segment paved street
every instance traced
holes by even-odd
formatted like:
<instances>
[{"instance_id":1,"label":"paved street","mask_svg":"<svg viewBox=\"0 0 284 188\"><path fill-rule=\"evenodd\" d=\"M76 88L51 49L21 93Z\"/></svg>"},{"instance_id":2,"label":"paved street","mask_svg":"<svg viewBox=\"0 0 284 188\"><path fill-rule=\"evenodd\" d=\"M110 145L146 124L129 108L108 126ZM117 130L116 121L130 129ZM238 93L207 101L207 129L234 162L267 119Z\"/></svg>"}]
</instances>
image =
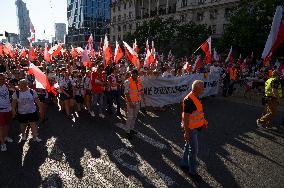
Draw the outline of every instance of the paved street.
<instances>
[{"instance_id":1,"label":"paved street","mask_svg":"<svg viewBox=\"0 0 284 188\"><path fill-rule=\"evenodd\" d=\"M209 123L209 129L200 133L199 158L199 166L198 171L204 180L199 184L195 184L178 166L183 144L182 133L179 127L181 114L181 110L178 105L164 112L147 111L139 114L139 121L137 125L138 135L131 141L126 140L124 132L121 127L122 120L109 116L105 120L93 119L88 115L82 113L75 121L67 120L63 114L58 112L54 106L50 107L48 112L49 120L45 125L40 125L40 135L44 142L39 144L28 141L24 143L18 143L19 126L14 121L11 133L16 142L8 145L8 151L0 154L0 187L61 187L181 187L284 187L284 131L280 129L272 131L256 129L255 119L262 113L262 108L222 100L218 98L208 98L203 101L205 110ZM281 114L279 113L276 119L276 124L280 122Z\"/></svg>"}]
</instances>

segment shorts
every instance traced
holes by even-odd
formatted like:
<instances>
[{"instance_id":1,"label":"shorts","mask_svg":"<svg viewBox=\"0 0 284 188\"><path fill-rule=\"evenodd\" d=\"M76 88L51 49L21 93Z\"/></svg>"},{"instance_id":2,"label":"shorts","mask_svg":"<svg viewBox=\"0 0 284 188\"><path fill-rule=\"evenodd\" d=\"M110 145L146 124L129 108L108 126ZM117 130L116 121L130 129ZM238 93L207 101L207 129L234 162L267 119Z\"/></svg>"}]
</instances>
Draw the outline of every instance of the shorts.
<instances>
[{"instance_id":1,"label":"shorts","mask_svg":"<svg viewBox=\"0 0 284 188\"><path fill-rule=\"evenodd\" d=\"M83 96L77 95L73 98L75 98L76 103L83 104L84 101Z\"/></svg>"},{"instance_id":2,"label":"shorts","mask_svg":"<svg viewBox=\"0 0 284 188\"><path fill-rule=\"evenodd\" d=\"M59 95L59 99L60 101L64 101L67 100L72 99L72 95L71 94L68 98L67 95L63 94L65 93L60 93Z\"/></svg>"},{"instance_id":3,"label":"shorts","mask_svg":"<svg viewBox=\"0 0 284 188\"><path fill-rule=\"evenodd\" d=\"M0 112L0 127L4 127L9 125L11 121L12 117L12 116L11 112Z\"/></svg>"},{"instance_id":4,"label":"shorts","mask_svg":"<svg viewBox=\"0 0 284 188\"><path fill-rule=\"evenodd\" d=\"M38 113L37 111L33 113L23 114L17 114L17 120L18 120L20 124L35 122L37 122L39 119Z\"/></svg>"}]
</instances>

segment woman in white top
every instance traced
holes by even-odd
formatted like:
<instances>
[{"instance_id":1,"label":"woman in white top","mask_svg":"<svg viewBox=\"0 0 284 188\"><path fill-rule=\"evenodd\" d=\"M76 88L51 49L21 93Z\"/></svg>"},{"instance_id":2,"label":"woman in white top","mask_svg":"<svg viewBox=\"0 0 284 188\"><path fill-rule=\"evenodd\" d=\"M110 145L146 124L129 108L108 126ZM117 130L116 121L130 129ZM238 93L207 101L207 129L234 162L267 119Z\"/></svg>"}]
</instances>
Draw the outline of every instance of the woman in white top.
<instances>
[{"instance_id":1,"label":"woman in white top","mask_svg":"<svg viewBox=\"0 0 284 188\"><path fill-rule=\"evenodd\" d=\"M14 92L12 96L12 116L15 117L17 112L17 119L20 123L21 129L22 134L21 141L26 141L27 137L26 130L26 128L28 124L30 125L33 137L33 140L37 142L41 142L42 140L38 138L38 130L36 124L36 123L39 119L36 104L39 106L40 103L36 92L28 87L28 82L24 79L23 79L19 81L19 91Z\"/></svg>"},{"instance_id":2,"label":"woman in white top","mask_svg":"<svg viewBox=\"0 0 284 188\"><path fill-rule=\"evenodd\" d=\"M64 108L69 119L70 117L71 119L71 108L72 106L71 101L73 97L73 82L71 78L70 77L69 73L66 71L64 75L64 78L59 82L59 86L60 90L59 96L60 102L61 100L64 104Z\"/></svg>"}]
</instances>

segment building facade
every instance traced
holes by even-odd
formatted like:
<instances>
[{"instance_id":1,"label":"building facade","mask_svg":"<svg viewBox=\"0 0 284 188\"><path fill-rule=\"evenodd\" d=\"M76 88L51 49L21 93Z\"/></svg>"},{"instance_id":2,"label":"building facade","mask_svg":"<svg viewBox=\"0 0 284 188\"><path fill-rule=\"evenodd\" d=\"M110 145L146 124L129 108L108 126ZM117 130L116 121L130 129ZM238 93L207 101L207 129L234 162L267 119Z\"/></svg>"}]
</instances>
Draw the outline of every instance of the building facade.
<instances>
[{"instance_id":1,"label":"building facade","mask_svg":"<svg viewBox=\"0 0 284 188\"><path fill-rule=\"evenodd\" d=\"M22 0L16 0L15 2L17 15L17 19L19 34L19 40L21 45L24 46L28 46L29 44L28 38L31 36L30 27L30 21L29 12L26 6L26 2L25 4Z\"/></svg>"},{"instance_id":2,"label":"building facade","mask_svg":"<svg viewBox=\"0 0 284 188\"><path fill-rule=\"evenodd\" d=\"M68 30L68 34L66 40L67 45L79 46L84 47L87 43L88 38L92 34L94 39L95 45L99 43L100 39L104 37L105 33L109 35L110 15L110 0L67 0L67 8Z\"/></svg>"},{"instance_id":3,"label":"building facade","mask_svg":"<svg viewBox=\"0 0 284 188\"><path fill-rule=\"evenodd\" d=\"M65 43L66 29L66 24L64 23L55 23L55 40L61 43Z\"/></svg>"},{"instance_id":4,"label":"building facade","mask_svg":"<svg viewBox=\"0 0 284 188\"><path fill-rule=\"evenodd\" d=\"M191 22L198 24L205 24L211 28L212 32L212 37L220 37L225 31L229 21L229 18L232 13L233 8L236 6L239 0L112 0L110 7L111 14L110 41L113 42L122 40L125 35L130 32L134 32L138 26L144 22L156 17L167 18L171 17L179 20L184 23Z\"/></svg>"}]
</instances>

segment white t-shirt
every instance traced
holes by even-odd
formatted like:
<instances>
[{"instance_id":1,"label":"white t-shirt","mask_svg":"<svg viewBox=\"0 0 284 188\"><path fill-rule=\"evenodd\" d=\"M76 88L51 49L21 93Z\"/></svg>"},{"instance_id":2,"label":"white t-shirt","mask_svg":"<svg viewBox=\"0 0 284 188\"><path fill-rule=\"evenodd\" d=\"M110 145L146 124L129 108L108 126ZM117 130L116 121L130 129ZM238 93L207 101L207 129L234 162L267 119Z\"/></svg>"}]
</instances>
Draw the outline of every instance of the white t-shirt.
<instances>
[{"instance_id":1,"label":"white t-shirt","mask_svg":"<svg viewBox=\"0 0 284 188\"><path fill-rule=\"evenodd\" d=\"M75 91L75 95L83 96L84 94L84 81L82 78L80 82L78 79L76 79L73 84L73 86L74 86L76 90Z\"/></svg>"},{"instance_id":2,"label":"white t-shirt","mask_svg":"<svg viewBox=\"0 0 284 188\"><path fill-rule=\"evenodd\" d=\"M2 84L4 85L0 86L0 112L7 112L11 111L11 106L9 98L9 92L8 88L6 84Z\"/></svg>"},{"instance_id":3,"label":"white t-shirt","mask_svg":"<svg viewBox=\"0 0 284 188\"><path fill-rule=\"evenodd\" d=\"M72 88L72 87L74 84L73 80L69 79L65 80L67 79L63 79L59 82L59 86L65 90L65 91L73 89Z\"/></svg>"},{"instance_id":4,"label":"white t-shirt","mask_svg":"<svg viewBox=\"0 0 284 188\"><path fill-rule=\"evenodd\" d=\"M32 90L33 92L33 94L32 95L30 89L27 89L29 90L23 92L19 91L19 99L17 96L16 92L13 93L12 98L12 99L17 100L18 106L18 113L21 114L27 114L36 112L36 107L35 100L38 96L36 92L37 91Z\"/></svg>"}]
</instances>

